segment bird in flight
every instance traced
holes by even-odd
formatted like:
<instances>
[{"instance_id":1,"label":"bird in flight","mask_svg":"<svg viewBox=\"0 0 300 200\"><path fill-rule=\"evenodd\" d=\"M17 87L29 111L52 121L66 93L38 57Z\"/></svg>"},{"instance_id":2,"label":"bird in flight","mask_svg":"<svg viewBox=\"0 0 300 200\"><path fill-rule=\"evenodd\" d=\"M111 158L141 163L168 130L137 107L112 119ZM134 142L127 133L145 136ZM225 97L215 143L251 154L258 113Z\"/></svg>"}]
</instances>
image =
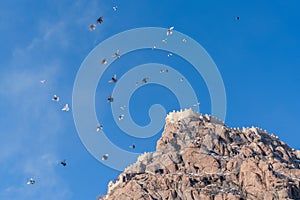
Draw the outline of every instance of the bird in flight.
<instances>
[{"instance_id":1,"label":"bird in flight","mask_svg":"<svg viewBox=\"0 0 300 200\"><path fill-rule=\"evenodd\" d=\"M102 160L107 160L109 155L108 154L104 154L102 157Z\"/></svg>"},{"instance_id":2,"label":"bird in flight","mask_svg":"<svg viewBox=\"0 0 300 200\"><path fill-rule=\"evenodd\" d=\"M40 82L41 84L45 84L46 82L46 80L41 80Z\"/></svg>"},{"instance_id":3,"label":"bird in flight","mask_svg":"<svg viewBox=\"0 0 300 200\"><path fill-rule=\"evenodd\" d=\"M101 64L107 64L107 60L104 58L101 62Z\"/></svg>"},{"instance_id":4,"label":"bird in flight","mask_svg":"<svg viewBox=\"0 0 300 200\"><path fill-rule=\"evenodd\" d=\"M107 82L112 83L116 83L117 82L117 78L115 73L114 76Z\"/></svg>"},{"instance_id":5,"label":"bird in flight","mask_svg":"<svg viewBox=\"0 0 300 200\"><path fill-rule=\"evenodd\" d=\"M168 72L168 69L162 69L161 68L160 73Z\"/></svg>"},{"instance_id":6,"label":"bird in flight","mask_svg":"<svg viewBox=\"0 0 300 200\"><path fill-rule=\"evenodd\" d=\"M122 106L120 106L121 111L122 110L125 110L126 106L124 105Z\"/></svg>"},{"instance_id":7,"label":"bird in flight","mask_svg":"<svg viewBox=\"0 0 300 200\"><path fill-rule=\"evenodd\" d=\"M142 83L144 83L144 84L148 82L149 78L147 77L142 79Z\"/></svg>"},{"instance_id":8,"label":"bird in flight","mask_svg":"<svg viewBox=\"0 0 300 200\"><path fill-rule=\"evenodd\" d=\"M102 130L103 130L103 126L102 125L98 125L96 131L97 129L97 133L98 132Z\"/></svg>"},{"instance_id":9,"label":"bird in flight","mask_svg":"<svg viewBox=\"0 0 300 200\"><path fill-rule=\"evenodd\" d=\"M200 104L201 103L197 102L192 106L196 107L200 105Z\"/></svg>"},{"instance_id":10,"label":"bird in flight","mask_svg":"<svg viewBox=\"0 0 300 200\"><path fill-rule=\"evenodd\" d=\"M33 178L29 178L31 179L27 182L27 184L31 184L31 185L35 184L35 180Z\"/></svg>"},{"instance_id":11,"label":"bird in flight","mask_svg":"<svg viewBox=\"0 0 300 200\"><path fill-rule=\"evenodd\" d=\"M63 166L66 166L66 160L64 160L66 159L62 160L60 164Z\"/></svg>"},{"instance_id":12,"label":"bird in flight","mask_svg":"<svg viewBox=\"0 0 300 200\"><path fill-rule=\"evenodd\" d=\"M91 24L89 28L91 30L89 31L94 31L96 27L96 25L95 24Z\"/></svg>"},{"instance_id":13,"label":"bird in flight","mask_svg":"<svg viewBox=\"0 0 300 200\"><path fill-rule=\"evenodd\" d=\"M174 34L173 33L174 26L170 27L167 31L167 36L170 35Z\"/></svg>"},{"instance_id":14,"label":"bird in flight","mask_svg":"<svg viewBox=\"0 0 300 200\"><path fill-rule=\"evenodd\" d=\"M121 57L120 52L120 50L117 50L112 56L112 58L120 58Z\"/></svg>"},{"instance_id":15,"label":"bird in flight","mask_svg":"<svg viewBox=\"0 0 300 200\"><path fill-rule=\"evenodd\" d=\"M113 102L114 100L112 96L109 96L107 99L108 102Z\"/></svg>"},{"instance_id":16,"label":"bird in flight","mask_svg":"<svg viewBox=\"0 0 300 200\"><path fill-rule=\"evenodd\" d=\"M119 121L124 119L124 114L119 115L119 119L118 117Z\"/></svg>"},{"instance_id":17,"label":"bird in flight","mask_svg":"<svg viewBox=\"0 0 300 200\"><path fill-rule=\"evenodd\" d=\"M103 16L101 16L96 20L96 24L91 24L89 28L92 32L93 31L96 29L96 25L97 23L101 24L103 21Z\"/></svg>"},{"instance_id":18,"label":"bird in flight","mask_svg":"<svg viewBox=\"0 0 300 200\"><path fill-rule=\"evenodd\" d=\"M103 16L100 16L97 20L96 22L100 24L103 22Z\"/></svg>"},{"instance_id":19,"label":"bird in flight","mask_svg":"<svg viewBox=\"0 0 300 200\"><path fill-rule=\"evenodd\" d=\"M70 108L69 108L68 104L64 104L66 105L60 110L68 112Z\"/></svg>"},{"instance_id":20,"label":"bird in flight","mask_svg":"<svg viewBox=\"0 0 300 200\"><path fill-rule=\"evenodd\" d=\"M52 99L54 101L58 102L59 101L59 97L56 95L54 95Z\"/></svg>"}]
</instances>

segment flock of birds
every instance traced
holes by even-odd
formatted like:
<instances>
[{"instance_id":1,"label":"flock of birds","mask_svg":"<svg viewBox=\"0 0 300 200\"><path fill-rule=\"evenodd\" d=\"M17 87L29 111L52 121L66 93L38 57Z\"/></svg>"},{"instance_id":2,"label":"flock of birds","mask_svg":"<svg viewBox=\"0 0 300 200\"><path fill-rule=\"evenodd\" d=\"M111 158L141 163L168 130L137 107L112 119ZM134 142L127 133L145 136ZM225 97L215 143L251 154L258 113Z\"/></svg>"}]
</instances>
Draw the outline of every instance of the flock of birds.
<instances>
[{"instance_id":1,"label":"flock of birds","mask_svg":"<svg viewBox=\"0 0 300 200\"><path fill-rule=\"evenodd\" d=\"M100 16L96 21L96 22L90 25L89 29L93 32L96 28L97 24L102 24L103 22L103 16ZM112 58L119 58L121 57L120 50L117 50L112 56ZM172 26L167 30L166 35L169 36L173 34L174 26ZM107 82L112 83L116 83L117 81L117 76L115 73L112 78ZM71 109L68 104L65 104L61 110L67 112ZM30 178L27 183L28 185L32 185L36 183L36 181L32 178ZM60 100L59 96L55 94L52 99L52 101L59 102ZM141 80L141 84L145 84L148 82L149 78L150 77L146 77ZM99 125L96 127L96 131L99 132L103 130L103 125ZM112 96L107 97L107 102L112 103L114 100ZM64 168L67 164L66 159L65 159L60 162L60 163ZM102 156L102 160L107 160L109 156L107 153ZM160 73L167 73L169 69L162 69L161 68ZM101 62L101 64L107 64L107 59L103 58ZM124 119L124 114L120 114L118 119L120 120ZM134 149L137 147L133 144L129 146L129 148ZM113 11L117 11L118 7L117 6L113 6ZM47 80L41 80L40 83L45 85L46 81ZM126 106L124 105L120 107L121 110L125 110ZM182 42L186 43L188 39L184 38L183 37ZM171 57L173 54L169 52L166 56ZM162 40L163 43L167 43L167 38ZM199 106L199 101L192 106ZM239 17L234 18L238 21L239 19L240 21L240 17ZM181 83L185 79L181 78L180 78ZM152 48L152 49L156 49L156 48L155 44ZM135 83L137 87L139 83L138 81Z\"/></svg>"}]
</instances>

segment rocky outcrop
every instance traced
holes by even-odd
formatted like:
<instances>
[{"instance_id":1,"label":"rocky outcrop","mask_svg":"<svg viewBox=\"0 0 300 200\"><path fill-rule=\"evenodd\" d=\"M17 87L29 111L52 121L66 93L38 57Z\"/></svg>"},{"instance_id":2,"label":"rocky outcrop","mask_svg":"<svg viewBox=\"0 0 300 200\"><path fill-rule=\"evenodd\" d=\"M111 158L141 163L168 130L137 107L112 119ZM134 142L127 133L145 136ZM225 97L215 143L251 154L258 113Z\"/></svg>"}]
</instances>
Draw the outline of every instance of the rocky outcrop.
<instances>
[{"instance_id":1,"label":"rocky outcrop","mask_svg":"<svg viewBox=\"0 0 300 200\"><path fill-rule=\"evenodd\" d=\"M145 153L138 157L137 162L127 168L118 178L116 182L109 182L108 193L100 199L114 200L145 199L149 200L176 199L196 200L201 199L207 200L236 199L264 199L268 200L285 199L300 199L300 153L287 145L277 137L258 128L233 129L226 127L222 121L207 115L202 115L191 110L170 113L167 117L164 131L157 143L156 152Z\"/></svg>"}]
</instances>

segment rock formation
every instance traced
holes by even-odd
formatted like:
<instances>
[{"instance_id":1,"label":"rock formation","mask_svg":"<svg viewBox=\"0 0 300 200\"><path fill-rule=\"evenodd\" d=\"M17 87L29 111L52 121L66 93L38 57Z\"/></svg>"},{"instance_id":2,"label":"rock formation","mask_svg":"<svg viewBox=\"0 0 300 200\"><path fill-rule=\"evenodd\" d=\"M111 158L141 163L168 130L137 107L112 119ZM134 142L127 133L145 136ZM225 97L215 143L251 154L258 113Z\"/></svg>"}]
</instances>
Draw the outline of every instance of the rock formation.
<instances>
[{"instance_id":1,"label":"rock formation","mask_svg":"<svg viewBox=\"0 0 300 200\"><path fill-rule=\"evenodd\" d=\"M124 170L115 182L109 182L108 193L99 199L119 200L144 199L148 200L179 199L193 200L250 199L264 199L268 200L287 199L300 199L300 152L291 148L275 136L255 127L239 129L226 127L222 121L207 115L202 115L191 110L187 110L179 112L173 112L168 115L162 136L157 143L156 152L145 153L138 157L138 161Z\"/></svg>"}]
</instances>

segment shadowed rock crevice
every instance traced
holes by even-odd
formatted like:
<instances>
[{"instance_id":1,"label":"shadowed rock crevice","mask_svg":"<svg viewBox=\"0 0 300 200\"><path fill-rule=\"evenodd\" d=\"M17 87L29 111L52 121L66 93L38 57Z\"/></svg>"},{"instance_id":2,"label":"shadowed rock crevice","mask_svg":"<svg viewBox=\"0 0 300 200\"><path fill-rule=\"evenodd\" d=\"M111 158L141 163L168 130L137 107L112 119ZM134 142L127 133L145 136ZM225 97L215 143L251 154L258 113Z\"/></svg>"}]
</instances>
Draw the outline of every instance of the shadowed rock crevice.
<instances>
[{"instance_id":1,"label":"shadowed rock crevice","mask_svg":"<svg viewBox=\"0 0 300 200\"><path fill-rule=\"evenodd\" d=\"M210 200L233 199L239 200L244 199L300 199L300 152L291 148L274 135L256 127L238 129L226 127L222 121L207 115L202 115L191 110L187 110L180 112L173 112L168 115L162 136L157 142L156 151L142 154L135 163L125 169L115 182L109 182L108 193L100 199L124 200L137 199L161 200L168 199L181 199L185 200L198 199Z\"/></svg>"}]
</instances>

